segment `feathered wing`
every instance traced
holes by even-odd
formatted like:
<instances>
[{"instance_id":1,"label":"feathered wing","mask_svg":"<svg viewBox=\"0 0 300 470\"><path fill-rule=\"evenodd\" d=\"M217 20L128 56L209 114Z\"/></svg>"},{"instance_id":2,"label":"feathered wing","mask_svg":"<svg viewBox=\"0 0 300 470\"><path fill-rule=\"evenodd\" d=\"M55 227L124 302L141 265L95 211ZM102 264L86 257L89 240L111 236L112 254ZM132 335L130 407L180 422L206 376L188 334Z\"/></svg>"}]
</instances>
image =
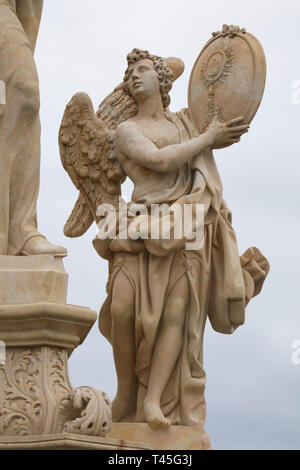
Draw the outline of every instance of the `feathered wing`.
<instances>
[{"instance_id":1,"label":"feathered wing","mask_svg":"<svg viewBox=\"0 0 300 470\"><path fill-rule=\"evenodd\" d=\"M89 208L89 207L81 193L80 192L75 205L65 225L64 230L65 235L69 237L79 237L83 235L88 229L94 221L93 215Z\"/></svg>"},{"instance_id":2,"label":"feathered wing","mask_svg":"<svg viewBox=\"0 0 300 470\"><path fill-rule=\"evenodd\" d=\"M61 159L63 166L68 173L73 183L80 192L77 202L64 228L65 235L69 237L77 237L83 235L94 221L98 222L97 209L100 204L109 203L117 207L119 197L121 193L121 185L126 177L116 157L114 147L115 131L119 123L134 115L136 111L134 101L124 92L121 84L100 105L96 115L95 115L92 103L88 95L84 93L76 93L67 106L64 114L59 133L59 143Z\"/></svg>"}]
</instances>

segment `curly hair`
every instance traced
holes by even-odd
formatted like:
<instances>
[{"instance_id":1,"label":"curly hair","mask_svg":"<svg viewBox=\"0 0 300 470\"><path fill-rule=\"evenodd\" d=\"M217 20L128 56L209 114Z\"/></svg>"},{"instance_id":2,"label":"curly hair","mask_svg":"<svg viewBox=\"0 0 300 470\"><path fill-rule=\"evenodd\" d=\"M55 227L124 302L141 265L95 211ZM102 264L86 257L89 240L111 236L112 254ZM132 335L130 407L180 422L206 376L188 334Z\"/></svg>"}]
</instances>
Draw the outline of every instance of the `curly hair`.
<instances>
[{"instance_id":1,"label":"curly hair","mask_svg":"<svg viewBox=\"0 0 300 470\"><path fill-rule=\"evenodd\" d=\"M124 81L126 93L127 93L131 96L127 86L127 82L129 79L129 65L133 64L140 61L144 59L149 59L153 62L154 68L157 73L160 86L160 90L162 101L164 108L168 107L170 103L170 98L169 93L172 87L173 79L173 73L166 63L163 58L155 55L151 55L148 51L142 50L135 48L127 55L127 60L128 66L124 76L123 83Z\"/></svg>"}]
</instances>

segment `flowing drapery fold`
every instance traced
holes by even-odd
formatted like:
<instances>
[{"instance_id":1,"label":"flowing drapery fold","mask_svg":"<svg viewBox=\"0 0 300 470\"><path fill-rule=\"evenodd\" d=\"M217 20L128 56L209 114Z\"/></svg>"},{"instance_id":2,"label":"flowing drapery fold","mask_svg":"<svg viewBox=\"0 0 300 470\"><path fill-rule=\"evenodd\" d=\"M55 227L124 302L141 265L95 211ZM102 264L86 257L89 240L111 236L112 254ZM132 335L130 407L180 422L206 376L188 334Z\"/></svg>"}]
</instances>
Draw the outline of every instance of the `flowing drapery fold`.
<instances>
[{"instance_id":1,"label":"flowing drapery fold","mask_svg":"<svg viewBox=\"0 0 300 470\"><path fill-rule=\"evenodd\" d=\"M171 209L173 203L181 204L204 204L204 226L203 247L198 250L186 250L186 238L175 239L115 240L101 240L97 237L93 243L98 253L110 260L110 277L108 285L108 296L100 312L99 325L102 334L111 342L111 317L110 308L114 281L120 270L126 276L135 293L135 337L136 359L135 372L138 380L137 407L135 414L126 417L125 421L132 420L144 423L143 403L147 390L152 356L159 333L164 307L170 293L182 276L187 276L190 291L189 302L185 317L183 341L183 347L161 398L161 407L164 415L170 419L172 424L191 425L204 425L206 409L204 394L206 376L203 367L203 336L207 316L215 330L224 333L231 333L245 321L245 302L253 296L254 284L251 276L245 274L240 260L235 234L231 224L231 214L222 198L222 185L211 150L206 150L191 163L186 164L178 170L173 186L161 192L153 192L129 203L129 213L131 204L144 204L150 208L151 204L167 203ZM187 110L168 116L180 130L182 141L195 137L197 133L191 122ZM130 223L139 221L141 232L145 222L145 231L149 230L149 217L135 215Z\"/></svg>"}]
</instances>

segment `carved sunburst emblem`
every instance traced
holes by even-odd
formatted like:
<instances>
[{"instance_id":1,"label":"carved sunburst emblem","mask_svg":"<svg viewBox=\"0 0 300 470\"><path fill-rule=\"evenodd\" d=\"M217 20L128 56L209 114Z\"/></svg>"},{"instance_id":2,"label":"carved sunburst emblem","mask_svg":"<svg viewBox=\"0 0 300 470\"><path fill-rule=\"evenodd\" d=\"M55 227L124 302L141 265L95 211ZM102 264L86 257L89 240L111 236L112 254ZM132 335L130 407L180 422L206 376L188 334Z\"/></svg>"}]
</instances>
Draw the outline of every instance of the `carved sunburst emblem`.
<instances>
[{"instance_id":1,"label":"carved sunburst emblem","mask_svg":"<svg viewBox=\"0 0 300 470\"><path fill-rule=\"evenodd\" d=\"M223 82L227 77L229 75L233 65L233 55L231 47L226 47L222 49L215 47L212 50L212 51L207 60L203 62L201 69L200 75L202 83L206 87L210 85L217 85Z\"/></svg>"}]
</instances>

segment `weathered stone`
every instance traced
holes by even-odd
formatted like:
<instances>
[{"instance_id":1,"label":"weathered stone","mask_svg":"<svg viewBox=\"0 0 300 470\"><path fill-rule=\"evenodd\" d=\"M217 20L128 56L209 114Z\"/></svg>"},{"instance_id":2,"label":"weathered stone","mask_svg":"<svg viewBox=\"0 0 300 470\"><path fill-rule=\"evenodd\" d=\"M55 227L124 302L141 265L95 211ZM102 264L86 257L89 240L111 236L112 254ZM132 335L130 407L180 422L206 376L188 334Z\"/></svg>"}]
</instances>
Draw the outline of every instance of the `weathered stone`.
<instances>
[{"instance_id":1,"label":"weathered stone","mask_svg":"<svg viewBox=\"0 0 300 470\"><path fill-rule=\"evenodd\" d=\"M65 234L70 237L82 236L95 220L100 230L93 243L98 254L109 261L108 295L100 313L99 324L101 332L112 344L118 381L118 392L113 402L113 421L120 424L121 435L138 430L156 446L160 445L154 433L166 432L166 447L176 434L188 436L186 446L190 445L189 437L196 429L200 442L195 447L209 446L202 442L206 412L204 393L206 380L202 352L205 323L208 318L214 329L222 333L233 333L245 320L245 306L259 292L269 271L269 263L256 247L251 247L240 257L229 210L223 198L222 184L212 151L237 143L246 132L262 98L265 76L264 54L258 41L243 29L224 25L222 32L215 33L197 61L191 76L189 108L173 114L169 109L170 98L169 93L175 80L184 71L181 59L164 59L137 48L128 54L124 81L100 104L96 115L90 98L84 93L77 93L66 107L59 134L62 164L80 193L75 207L65 226ZM130 204L121 199L121 185L127 176L133 181L134 189ZM241 93L243 100L234 100L234 93ZM153 205L160 206L161 212L152 213Z\"/></svg>"}]
</instances>

